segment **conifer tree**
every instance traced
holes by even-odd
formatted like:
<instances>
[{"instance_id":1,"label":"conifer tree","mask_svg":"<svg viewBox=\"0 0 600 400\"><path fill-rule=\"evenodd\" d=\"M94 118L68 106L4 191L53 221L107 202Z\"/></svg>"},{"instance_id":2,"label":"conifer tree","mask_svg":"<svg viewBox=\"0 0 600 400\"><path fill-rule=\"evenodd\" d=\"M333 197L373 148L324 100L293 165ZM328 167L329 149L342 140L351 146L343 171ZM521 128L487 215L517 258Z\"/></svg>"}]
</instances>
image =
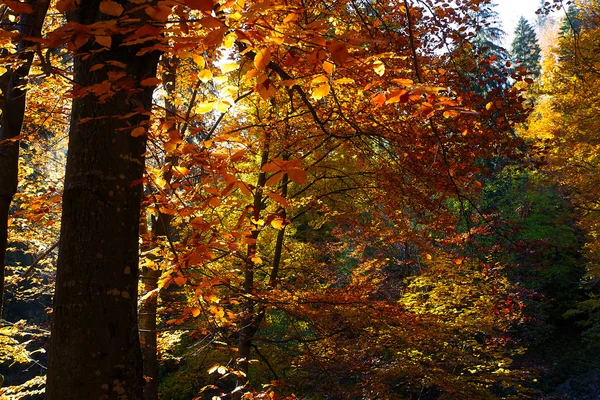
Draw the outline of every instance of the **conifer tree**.
<instances>
[{"instance_id":1,"label":"conifer tree","mask_svg":"<svg viewBox=\"0 0 600 400\"><path fill-rule=\"evenodd\" d=\"M538 42L536 34L533 28L525 18L521 16L514 33L515 37L512 43L511 50L511 57L513 61L520 66L526 67L528 72L535 77L539 76L541 69L540 61L541 57L541 49Z\"/></svg>"}]
</instances>

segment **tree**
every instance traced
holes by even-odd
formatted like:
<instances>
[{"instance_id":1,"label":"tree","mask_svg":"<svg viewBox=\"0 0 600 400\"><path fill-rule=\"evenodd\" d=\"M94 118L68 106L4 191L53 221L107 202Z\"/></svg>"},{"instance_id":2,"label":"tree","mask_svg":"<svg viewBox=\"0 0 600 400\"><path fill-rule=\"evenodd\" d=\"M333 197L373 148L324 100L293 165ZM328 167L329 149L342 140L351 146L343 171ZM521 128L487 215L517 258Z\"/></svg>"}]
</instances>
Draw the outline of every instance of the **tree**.
<instances>
[{"instance_id":1,"label":"tree","mask_svg":"<svg viewBox=\"0 0 600 400\"><path fill-rule=\"evenodd\" d=\"M35 44L31 39L40 37L43 23L50 1L41 0L37 1L30 1L13 5L14 10L5 10L14 15L20 14L16 28L19 38L16 42L16 54L10 55L8 47L1 50L5 67L1 67L4 72L0 78L0 89L4 97L1 108L2 112L0 130L0 274L0 319L2 315L6 252L8 240L8 220L10 205L17 190L18 178L19 138L25 114L27 76L28 76L34 57L34 53L31 48Z\"/></svg>"},{"instance_id":2,"label":"tree","mask_svg":"<svg viewBox=\"0 0 600 400\"><path fill-rule=\"evenodd\" d=\"M63 209L46 394L47 399L115 398L142 399L142 366L137 324L138 248L140 205L146 136L137 132L147 129L158 56L155 51L135 42L135 34L142 35L154 44L158 34L154 29L148 34L151 22L146 14L135 10L131 3L85 1L68 4L70 20L65 30L56 32L55 41L67 43L74 53L74 82L69 145L63 200Z\"/></svg>"},{"instance_id":3,"label":"tree","mask_svg":"<svg viewBox=\"0 0 600 400\"><path fill-rule=\"evenodd\" d=\"M525 67L530 74L535 78L537 78L541 71L541 66L540 62L541 58L541 49L538 43L536 35L534 30L529 23L524 17L521 17L516 27L514 35L515 35L511 48L511 58L517 65Z\"/></svg>"}]
</instances>

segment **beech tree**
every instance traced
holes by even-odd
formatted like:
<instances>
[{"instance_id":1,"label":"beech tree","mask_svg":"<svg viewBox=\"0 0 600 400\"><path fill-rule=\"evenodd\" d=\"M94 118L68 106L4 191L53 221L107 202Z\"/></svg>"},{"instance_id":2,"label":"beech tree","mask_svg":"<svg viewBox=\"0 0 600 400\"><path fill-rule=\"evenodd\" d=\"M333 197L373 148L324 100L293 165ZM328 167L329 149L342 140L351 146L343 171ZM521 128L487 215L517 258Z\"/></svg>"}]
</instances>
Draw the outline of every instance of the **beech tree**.
<instances>
[{"instance_id":1,"label":"beech tree","mask_svg":"<svg viewBox=\"0 0 600 400\"><path fill-rule=\"evenodd\" d=\"M159 54L151 49L144 52L134 36L145 37L151 22L147 14L137 11L132 3L105 0L62 4L68 10L69 22L54 38L57 42L65 41L74 53L73 101L65 182L61 228L46 395L47 399L119 398L142 399L142 363L137 326L138 250L140 205L146 136L135 134L147 124Z\"/></svg>"}]
</instances>

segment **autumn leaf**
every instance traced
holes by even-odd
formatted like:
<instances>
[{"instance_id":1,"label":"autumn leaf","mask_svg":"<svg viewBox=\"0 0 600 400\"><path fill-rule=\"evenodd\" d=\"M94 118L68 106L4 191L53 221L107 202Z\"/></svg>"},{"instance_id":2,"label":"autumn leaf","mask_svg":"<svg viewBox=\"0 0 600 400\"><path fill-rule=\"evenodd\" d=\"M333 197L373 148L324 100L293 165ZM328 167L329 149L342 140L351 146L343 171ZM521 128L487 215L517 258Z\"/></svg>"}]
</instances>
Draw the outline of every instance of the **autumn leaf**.
<instances>
[{"instance_id":1,"label":"autumn leaf","mask_svg":"<svg viewBox=\"0 0 600 400\"><path fill-rule=\"evenodd\" d=\"M276 193L268 192L267 195L269 197L276 201L282 206L284 207L287 206L287 199L284 197Z\"/></svg>"},{"instance_id":2,"label":"autumn leaf","mask_svg":"<svg viewBox=\"0 0 600 400\"><path fill-rule=\"evenodd\" d=\"M216 103L216 102L212 101L214 102L205 102L197 104L195 111L199 114L204 114L209 112L215 107Z\"/></svg>"},{"instance_id":3,"label":"autumn leaf","mask_svg":"<svg viewBox=\"0 0 600 400\"><path fill-rule=\"evenodd\" d=\"M113 16L119 16L123 13L124 9L123 6L116 2L111 0L104 0L99 4L99 8L102 13Z\"/></svg>"},{"instance_id":4,"label":"autumn leaf","mask_svg":"<svg viewBox=\"0 0 600 400\"><path fill-rule=\"evenodd\" d=\"M198 73L198 77L202 82L206 83L211 79L213 75L211 71L208 69L203 69Z\"/></svg>"},{"instance_id":5,"label":"autumn leaf","mask_svg":"<svg viewBox=\"0 0 600 400\"><path fill-rule=\"evenodd\" d=\"M271 176L265 183L265 186L272 186L276 184L280 181L281 181L284 175L285 174L281 171L279 171Z\"/></svg>"},{"instance_id":6,"label":"autumn leaf","mask_svg":"<svg viewBox=\"0 0 600 400\"><path fill-rule=\"evenodd\" d=\"M316 88L312 93L312 97L316 100L318 100L329 94L330 90L330 86L329 84L325 84Z\"/></svg>"},{"instance_id":7,"label":"autumn leaf","mask_svg":"<svg viewBox=\"0 0 600 400\"><path fill-rule=\"evenodd\" d=\"M173 277L173 282L179 286L183 286L187 281L188 280L184 277L182 276L178 276L174 278Z\"/></svg>"},{"instance_id":8,"label":"autumn leaf","mask_svg":"<svg viewBox=\"0 0 600 400\"><path fill-rule=\"evenodd\" d=\"M307 176L306 171L305 171L301 169L292 169L288 171L287 172L287 173L289 177L292 181L300 184L304 184L307 180Z\"/></svg>"},{"instance_id":9,"label":"autumn leaf","mask_svg":"<svg viewBox=\"0 0 600 400\"><path fill-rule=\"evenodd\" d=\"M385 72L385 65L379 60L373 63L373 69L376 74L380 76L383 76Z\"/></svg>"},{"instance_id":10,"label":"autumn leaf","mask_svg":"<svg viewBox=\"0 0 600 400\"><path fill-rule=\"evenodd\" d=\"M339 65L345 64L347 60L349 55L348 50L345 43L341 42L335 42L327 46L327 48L330 52L333 60Z\"/></svg>"},{"instance_id":11,"label":"autumn leaf","mask_svg":"<svg viewBox=\"0 0 600 400\"><path fill-rule=\"evenodd\" d=\"M262 70L266 68L270 62L271 52L270 48L265 48L257 51L254 60L254 64L256 69L258 70Z\"/></svg>"},{"instance_id":12,"label":"autumn leaf","mask_svg":"<svg viewBox=\"0 0 600 400\"><path fill-rule=\"evenodd\" d=\"M323 69L329 74L331 74L334 72L335 66L334 64L328 61L324 61L322 67L323 65Z\"/></svg>"},{"instance_id":13,"label":"autumn leaf","mask_svg":"<svg viewBox=\"0 0 600 400\"><path fill-rule=\"evenodd\" d=\"M161 79L154 77L150 78L148 78L141 80L140 84L142 85L140 86L154 86L159 84L162 82Z\"/></svg>"},{"instance_id":14,"label":"autumn leaf","mask_svg":"<svg viewBox=\"0 0 600 400\"><path fill-rule=\"evenodd\" d=\"M224 74L238 69L239 68L239 64L235 62L230 62L232 63L229 63L221 65L221 70Z\"/></svg>"},{"instance_id":15,"label":"autumn leaf","mask_svg":"<svg viewBox=\"0 0 600 400\"><path fill-rule=\"evenodd\" d=\"M213 0L185 0L184 3L186 6L193 10L197 10L208 13L212 12L213 10L214 5Z\"/></svg>"},{"instance_id":16,"label":"autumn leaf","mask_svg":"<svg viewBox=\"0 0 600 400\"><path fill-rule=\"evenodd\" d=\"M132 130L131 135L133 137L138 137L146 135L146 129L143 127L136 127L136 128Z\"/></svg>"},{"instance_id":17,"label":"autumn leaf","mask_svg":"<svg viewBox=\"0 0 600 400\"><path fill-rule=\"evenodd\" d=\"M285 225L285 220L280 218L276 218L271 221L271 226L276 229L279 230L283 229Z\"/></svg>"}]
</instances>

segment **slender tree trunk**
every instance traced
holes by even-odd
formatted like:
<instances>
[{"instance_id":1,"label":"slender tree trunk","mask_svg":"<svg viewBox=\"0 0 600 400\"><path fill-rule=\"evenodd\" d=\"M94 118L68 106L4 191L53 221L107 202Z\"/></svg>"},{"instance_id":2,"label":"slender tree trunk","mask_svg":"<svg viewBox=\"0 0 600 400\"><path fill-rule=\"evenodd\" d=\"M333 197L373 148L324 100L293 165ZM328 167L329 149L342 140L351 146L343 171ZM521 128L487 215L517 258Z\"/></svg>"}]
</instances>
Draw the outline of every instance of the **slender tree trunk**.
<instances>
[{"instance_id":1,"label":"slender tree trunk","mask_svg":"<svg viewBox=\"0 0 600 400\"><path fill-rule=\"evenodd\" d=\"M137 305L139 217L146 136L131 136L132 129L147 124L153 87L141 86L141 80L155 76L158 57L156 53L137 54L141 47L121 45L123 36L113 34L111 50L99 51L91 40L76 54L74 64L74 79L83 89L107 81L109 71L113 73L112 89L117 93L101 101L91 94L76 97L73 102L63 200L63 209L46 392L46 400L116 399L141 400L143 396L142 361L138 332ZM96 0L80 0L78 8L71 16L79 24L94 24L101 14ZM105 68L92 72L88 71L95 64L105 64Z\"/></svg>"},{"instance_id":2,"label":"slender tree trunk","mask_svg":"<svg viewBox=\"0 0 600 400\"><path fill-rule=\"evenodd\" d=\"M144 400L158 400L158 375L159 369L157 339L157 322L158 294L148 298L140 304L139 317L140 336L143 362L144 388ZM175 121L176 108L169 99L169 95L175 92L176 86L176 73L178 65L178 59L174 57L170 59L163 58L161 62L164 70L163 77L163 87L167 93L167 97L165 101L166 118ZM159 212L158 216L151 226L151 235L155 239L169 235L170 216ZM161 270L144 267L141 276L145 294L158 288L158 280L161 275ZM163 179L171 184L172 174L169 169L163 175ZM172 165L178 158L170 157L167 161Z\"/></svg>"},{"instance_id":3,"label":"slender tree trunk","mask_svg":"<svg viewBox=\"0 0 600 400\"><path fill-rule=\"evenodd\" d=\"M10 205L17 190L18 176L19 141L16 139L20 133L24 118L26 102L26 90L22 87L26 82L26 78L29 72L34 56L33 52L27 50L32 44L28 39L21 39L17 45L18 55L24 61L15 71L7 71L0 79L0 88L5 97L1 100L2 114L0 122L0 268L0 319L2 315L6 252L8 241L8 220ZM18 29L21 37L40 37L43 22L49 6L50 0L32 0L27 2L34 11L30 14L21 14Z\"/></svg>"},{"instance_id":4,"label":"slender tree trunk","mask_svg":"<svg viewBox=\"0 0 600 400\"><path fill-rule=\"evenodd\" d=\"M145 381L143 391L145 400L158 400L158 372L159 368L157 346L157 316L158 294L149 297L141 303L139 311L139 325L142 355L143 361L143 373ZM158 288L158 280L161 274L161 270L144 267L141 275L144 291L147 293Z\"/></svg>"}]
</instances>

